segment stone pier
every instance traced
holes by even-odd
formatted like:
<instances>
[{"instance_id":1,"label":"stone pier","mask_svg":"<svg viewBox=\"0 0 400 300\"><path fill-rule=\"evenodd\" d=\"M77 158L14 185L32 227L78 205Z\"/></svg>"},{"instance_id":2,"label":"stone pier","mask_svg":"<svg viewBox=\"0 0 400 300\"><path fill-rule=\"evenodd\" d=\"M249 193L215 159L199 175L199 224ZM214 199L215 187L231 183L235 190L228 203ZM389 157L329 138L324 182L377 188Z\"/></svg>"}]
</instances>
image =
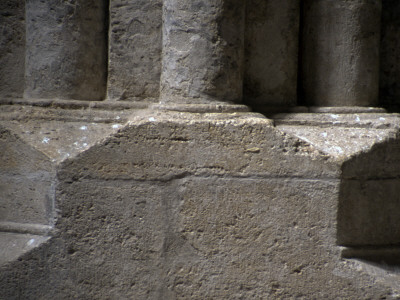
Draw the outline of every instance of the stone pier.
<instances>
[{"instance_id":1,"label":"stone pier","mask_svg":"<svg viewBox=\"0 0 400 300\"><path fill-rule=\"evenodd\" d=\"M378 102L379 78L379 53L380 31L381 0L305 0L303 6L302 59L302 86L305 100L308 105L321 106L376 106Z\"/></svg>"}]
</instances>

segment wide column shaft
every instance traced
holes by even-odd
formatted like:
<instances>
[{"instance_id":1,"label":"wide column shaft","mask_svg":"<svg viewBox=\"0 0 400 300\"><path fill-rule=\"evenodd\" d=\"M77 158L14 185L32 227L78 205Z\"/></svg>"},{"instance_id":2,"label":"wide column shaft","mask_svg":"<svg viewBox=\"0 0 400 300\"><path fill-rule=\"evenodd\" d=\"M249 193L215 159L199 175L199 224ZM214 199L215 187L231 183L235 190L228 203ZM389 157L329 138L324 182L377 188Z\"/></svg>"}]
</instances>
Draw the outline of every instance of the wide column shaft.
<instances>
[{"instance_id":1,"label":"wide column shaft","mask_svg":"<svg viewBox=\"0 0 400 300\"><path fill-rule=\"evenodd\" d=\"M275 106L293 106L297 104L298 45L300 8L300 0L246 0L245 55L244 98L246 103L254 107Z\"/></svg>"},{"instance_id":2,"label":"wide column shaft","mask_svg":"<svg viewBox=\"0 0 400 300\"><path fill-rule=\"evenodd\" d=\"M308 105L325 106L373 106L377 104L379 84L379 50L380 28L381 0L305 0L303 8L304 23L303 32L302 67L302 81L305 100Z\"/></svg>"},{"instance_id":3,"label":"wide column shaft","mask_svg":"<svg viewBox=\"0 0 400 300\"><path fill-rule=\"evenodd\" d=\"M107 59L106 46L107 38L105 16L107 9L105 0L26 0L26 46L25 69L25 98L51 98L68 99L99 100L104 99L106 90Z\"/></svg>"},{"instance_id":4,"label":"wide column shaft","mask_svg":"<svg viewBox=\"0 0 400 300\"><path fill-rule=\"evenodd\" d=\"M230 0L195 0L191 1L165 0L163 10L164 25L163 30L163 59L161 81L161 101L165 103L171 102L180 103L206 103L221 101L237 103L241 101L243 81L244 29L244 1Z\"/></svg>"}]
</instances>

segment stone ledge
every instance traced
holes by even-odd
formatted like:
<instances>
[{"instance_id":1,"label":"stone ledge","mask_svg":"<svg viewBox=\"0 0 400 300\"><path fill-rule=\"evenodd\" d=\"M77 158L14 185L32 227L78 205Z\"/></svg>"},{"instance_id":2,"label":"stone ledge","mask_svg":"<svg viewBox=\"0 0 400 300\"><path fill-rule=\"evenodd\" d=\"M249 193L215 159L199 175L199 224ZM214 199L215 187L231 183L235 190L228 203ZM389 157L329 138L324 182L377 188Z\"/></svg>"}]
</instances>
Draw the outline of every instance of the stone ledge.
<instances>
[{"instance_id":1,"label":"stone ledge","mask_svg":"<svg viewBox=\"0 0 400 300\"><path fill-rule=\"evenodd\" d=\"M23 234L31 234L36 235L47 236L51 234L52 233L54 229L52 226L41 224L34 224L24 223L10 222L0 221L0 232L5 232Z\"/></svg>"}]
</instances>

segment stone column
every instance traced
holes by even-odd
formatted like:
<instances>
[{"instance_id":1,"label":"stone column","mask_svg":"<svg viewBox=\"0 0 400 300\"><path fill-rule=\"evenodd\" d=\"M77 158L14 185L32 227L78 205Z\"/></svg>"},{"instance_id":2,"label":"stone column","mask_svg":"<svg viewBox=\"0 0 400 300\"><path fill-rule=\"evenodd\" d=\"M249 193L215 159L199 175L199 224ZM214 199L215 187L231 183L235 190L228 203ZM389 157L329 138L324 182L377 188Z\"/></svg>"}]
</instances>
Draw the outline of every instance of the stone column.
<instances>
[{"instance_id":1,"label":"stone column","mask_svg":"<svg viewBox=\"0 0 400 300\"><path fill-rule=\"evenodd\" d=\"M245 57L244 98L246 103L253 107L276 106L293 106L297 104L298 45L300 9L300 0L246 0Z\"/></svg>"},{"instance_id":2,"label":"stone column","mask_svg":"<svg viewBox=\"0 0 400 300\"><path fill-rule=\"evenodd\" d=\"M0 96L5 97L15 97L22 98L24 87L24 64L25 42L25 5L24 0L0 0Z\"/></svg>"},{"instance_id":3,"label":"stone column","mask_svg":"<svg viewBox=\"0 0 400 300\"><path fill-rule=\"evenodd\" d=\"M109 50L108 83L107 93L110 100L132 100L139 101L147 98L159 98L161 64L162 40L162 0L112 0L110 3L110 27Z\"/></svg>"},{"instance_id":4,"label":"stone column","mask_svg":"<svg viewBox=\"0 0 400 300\"><path fill-rule=\"evenodd\" d=\"M163 59L161 79L161 103L209 103L221 101L235 103L241 102L242 95L244 42L244 1L232 0L193 0L189 1L173 0L165 0L163 11L164 24L163 29Z\"/></svg>"},{"instance_id":5,"label":"stone column","mask_svg":"<svg viewBox=\"0 0 400 300\"><path fill-rule=\"evenodd\" d=\"M302 86L305 100L308 105L323 106L377 106L379 83L379 50L380 28L381 0L304 0L303 13L304 19L302 39Z\"/></svg>"},{"instance_id":6,"label":"stone column","mask_svg":"<svg viewBox=\"0 0 400 300\"><path fill-rule=\"evenodd\" d=\"M384 0L382 3L382 20L381 37L380 60L380 99L384 105L395 106L400 107L400 1L396 0Z\"/></svg>"},{"instance_id":7,"label":"stone column","mask_svg":"<svg viewBox=\"0 0 400 300\"><path fill-rule=\"evenodd\" d=\"M106 50L107 36L106 12L107 12L106 0L26 0L26 25L25 98L48 98L90 100L100 100L105 99L107 66L107 54Z\"/></svg>"}]
</instances>

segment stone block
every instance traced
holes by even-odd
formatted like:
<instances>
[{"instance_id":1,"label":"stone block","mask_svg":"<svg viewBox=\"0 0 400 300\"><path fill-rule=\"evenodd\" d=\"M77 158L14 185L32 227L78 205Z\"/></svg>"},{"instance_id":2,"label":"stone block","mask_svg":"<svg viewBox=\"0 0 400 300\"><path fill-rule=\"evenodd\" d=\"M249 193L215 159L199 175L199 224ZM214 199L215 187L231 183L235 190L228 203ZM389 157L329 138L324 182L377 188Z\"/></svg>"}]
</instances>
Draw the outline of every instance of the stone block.
<instances>
[{"instance_id":1,"label":"stone block","mask_svg":"<svg viewBox=\"0 0 400 300\"><path fill-rule=\"evenodd\" d=\"M2 154L0 157L0 222L7 222L41 224L50 224L53 218L54 198L54 174L52 166L48 158L44 155L32 147L26 144L13 134L7 130L1 128L0 135L0 151Z\"/></svg>"}]
</instances>

